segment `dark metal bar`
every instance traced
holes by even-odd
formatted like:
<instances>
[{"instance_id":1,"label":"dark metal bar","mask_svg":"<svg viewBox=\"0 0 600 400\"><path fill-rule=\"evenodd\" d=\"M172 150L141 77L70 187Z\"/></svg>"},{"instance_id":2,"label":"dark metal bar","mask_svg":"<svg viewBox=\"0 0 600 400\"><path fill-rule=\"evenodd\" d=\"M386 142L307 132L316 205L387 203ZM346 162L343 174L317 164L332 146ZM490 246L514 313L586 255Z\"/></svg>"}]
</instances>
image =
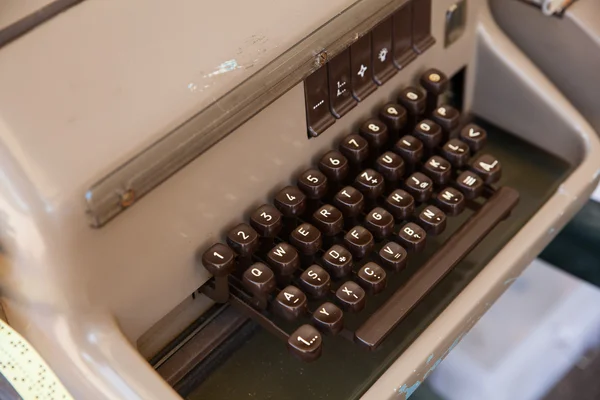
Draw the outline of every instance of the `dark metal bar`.
<instances>
[{"instance_id":1,"label":"dark metal bar","mask_svg":"<svg viewBox=\"0 0 600 400\"><path fill-rule=\"evenodd\" d=\"M274 323L251 306L246 303L235 295L232 293L229 301L232 306L242 313L256 322L278 338L287 343L289 338L289 334L288 334L280 328Z\"/></svg>"},{"instance_id":2,"label":"dark metal bar","mask_svg":"<svg viewBox=\"0 0 600 400\"><path fill-rule=\"evenodd\" d=\"M170 355L166 360L156 367L157 372L173 387L179 382L195 367L206 359L209 355L235 332L239 330L242 325L248 321L247 317L239 313L230 306L225 306L224 310L220 312L211 320L194 332L188 341Z\"/></svg>"},{"instance_id":3,"label":"dark metal bar","mask_svg":"<svg viewBox=\"0 0 600 400\"><path fill-rule=\"evenodd\" d=\"M518 192L512 188L502 187L448 240L444 244L409 280L404 286L397 291L373 314L363 323L355 333L355 340L367 346L373 351L385 338L430 290L449 272L500 222L504 219L517 204L519 197Z\"/></svg>"}]
</instances>

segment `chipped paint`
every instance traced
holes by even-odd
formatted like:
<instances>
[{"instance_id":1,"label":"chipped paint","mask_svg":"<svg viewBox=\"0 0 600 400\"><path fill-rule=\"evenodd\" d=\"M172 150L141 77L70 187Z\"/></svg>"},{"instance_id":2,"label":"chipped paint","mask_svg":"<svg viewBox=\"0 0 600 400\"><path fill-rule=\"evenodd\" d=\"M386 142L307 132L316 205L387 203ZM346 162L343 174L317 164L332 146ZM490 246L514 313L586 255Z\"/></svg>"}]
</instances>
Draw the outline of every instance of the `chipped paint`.
<instances>
[{"instance_id":1,"label":"chipped paint","mask_svg":"<svg viewBox=\"0 0 600 400\"><path fill-rule=\"evenodd\" d=\"M244 68L240 65L239 65L236 59L232 59L226 61L221 64L212 72L203 76L205 78L210 78L214 76L224 74L226 73L234 70Z\"/></svg>"},{"instance_id":2,"label":"chipped paint","mask_svg":"<svg viewBox=\"0 0 600 400\"><path fill-rule=\"evenodd\" d=\"M421 384L438 366L443 360L459 343L465 335L466 332L458 336L454 341L442 355L435 362L427 371L424 375L422 381L418 380L413 384L409 387L405 382L399 389L395 390L399 395L404 395L404 399L408 399L417 389ZM434 357L433 353L426 359L426 365L430 364Z\"/></svg>"},{"instance_id":3,"label":"chipped paint","mask_svg":"<svg viewBox=\"0 0 600 400\"><path fill-rule=\"evenodd\" d=\"M413 385L409 387L405 384L397 391L401 394L405 394L406 398L408 398L417 390L421 383L421 381L416 381Z\"/></svg>"}]
</instances>

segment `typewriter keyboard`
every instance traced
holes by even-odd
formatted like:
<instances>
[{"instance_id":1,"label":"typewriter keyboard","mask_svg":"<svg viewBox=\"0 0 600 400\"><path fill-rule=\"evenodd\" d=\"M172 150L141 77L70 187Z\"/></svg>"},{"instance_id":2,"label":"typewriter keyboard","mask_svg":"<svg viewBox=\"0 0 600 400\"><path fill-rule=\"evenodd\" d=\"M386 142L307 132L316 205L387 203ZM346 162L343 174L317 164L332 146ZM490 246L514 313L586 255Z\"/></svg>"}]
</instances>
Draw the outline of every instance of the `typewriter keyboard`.
<instances>
[{"instance_id":1,"label":"typewriter keyboard","mask_svg":"<svg viewBox=\"0 0 600 400\"><path fill-rule=\"evenodd\" d=\"M217 302L228 302L287 343L290 352L304 361L316 360L323 351L323 335L334 336L333 340L349 340L374 350L422 298L501 221L508 216L518 200L518 193L509 187L494 187L502 175L501 161L483 151L486 141L486 131L475 124L464 125L458 110L448 105L438 105L438 98L448 89L448 78L441 72L432 68L421 75L420 84L424 90L414 87L405 88L395 103L385 104L376 117L364 121L357 133L351 133L340 141L338 147L324 154L318 164L296 177L295 185L282 188L269 204L262 205L252 213L249 220L231 228L223 243L216 243L202 254L201 263L215 277L202 290ZM428 237L438 235L445 230L447 220L460 214L468 207L475 213L399 288L387 287L389 276L404 270L407 260L427 246ZM393 291L381 307L370 313L356 329L350 329L344 324L349 314L361 314L370 297L382 294Z\"/></svg>"}]
</instances>

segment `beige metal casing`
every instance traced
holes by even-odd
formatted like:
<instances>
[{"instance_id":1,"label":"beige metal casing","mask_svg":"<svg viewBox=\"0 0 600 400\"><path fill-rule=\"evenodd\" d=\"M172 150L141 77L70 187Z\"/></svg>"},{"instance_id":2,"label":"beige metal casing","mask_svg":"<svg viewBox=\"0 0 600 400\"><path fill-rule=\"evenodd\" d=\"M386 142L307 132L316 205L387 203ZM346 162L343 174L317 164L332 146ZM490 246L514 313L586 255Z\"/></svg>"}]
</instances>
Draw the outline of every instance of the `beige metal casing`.
<instances>
[{"instance_id":1,"label":"beige metal casing","mask_svg":"<svg viewBox=\"0 0 600 400\"><path fill-rule=\"evenodd\" d=\"M91 229L85 216L85 193L90 186L226 92L347 7L351 1L276 3L265 1L236 3L237 13L230 13L231 4L204 5L187 0L177 8L160 1L84 1L0 50L0 157L3 171L0 183L0 229L10 262L6 276L6 310L11 324L36 346L76 398L174 399L178 397L155 373L131 345L210 277L195 264L195 252L219 239L226 229L263 201L322 152L426 68L434 65L450 75L469 64L470 87L476 87L476 112L579 165L560 191L365 395L380 399L395 395L402 397L430 368L425 362L430 354L440 357L501 292L503 280L513 278L582 204L597 178L599 145L596 136L583 119L496 28L483 3L470 2L467 33L451 47L443 50L443 17L452 0L434 1L433 31L438 43L318 139L306 140L302 84L295 87L101 229ZM482 73L506 73L504 84L512 83L518 96L529 95L533 109L516 109L509 99L517 94L508 92ZM478 7L485 11L481 20L477 58L473 58ZM524 119L531 112L542 113L549 118ZM239 68L223 71L223 64L232 60ZM562 127L546 134L547 127ZM485 95L499 90L493 99Z\"/></svg>"}]
</instances>

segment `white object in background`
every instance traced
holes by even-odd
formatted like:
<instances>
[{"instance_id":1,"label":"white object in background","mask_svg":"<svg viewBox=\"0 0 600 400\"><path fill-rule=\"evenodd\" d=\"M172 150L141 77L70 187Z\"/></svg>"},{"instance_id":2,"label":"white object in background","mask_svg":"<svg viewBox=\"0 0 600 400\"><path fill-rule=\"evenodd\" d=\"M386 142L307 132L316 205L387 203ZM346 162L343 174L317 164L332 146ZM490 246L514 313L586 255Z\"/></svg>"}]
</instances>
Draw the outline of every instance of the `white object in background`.
<instances>
[{"instance_id":1,"label":"white object in background","mask_svg":"<svg viewBox=\"0 0 600 400\"><path fill-rule=\"evenodd\" d=\"M0 374L8 381L23 400L74 400L49 367L41 357L26 340L2 320L0 318Z\"/></svg>"},{"instance_id":2,"label":"white object in background","mask_svg":"<svg viewBox=\"0 0 600 400\"><path fill-rule=\"evenodd\" d=\"M580 358L589 348L599 345L600 336L600 289L569 275L540 260L535 260L475 326L471 331L437 368L428 381L441 396L448 400L529 400L540 399Z\"/></svg>"}]
</instances>

